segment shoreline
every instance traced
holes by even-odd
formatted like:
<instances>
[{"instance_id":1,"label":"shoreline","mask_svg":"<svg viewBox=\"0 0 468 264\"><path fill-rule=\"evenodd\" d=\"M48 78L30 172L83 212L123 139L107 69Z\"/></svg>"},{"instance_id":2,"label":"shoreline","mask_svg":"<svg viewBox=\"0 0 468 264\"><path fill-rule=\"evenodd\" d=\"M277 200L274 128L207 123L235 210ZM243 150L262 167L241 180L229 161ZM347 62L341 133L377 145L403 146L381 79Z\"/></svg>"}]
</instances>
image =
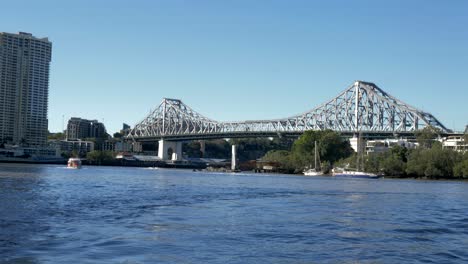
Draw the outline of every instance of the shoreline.
<instances>
[{"instance_id":1,"label":"shoreline","mask_svg":"<svg viewBox=\"0 0 468 264\"><path fill-rule=\"evenodd\" d=\"M92 166L115 167L134 167L147 168L151 167L171 169L184 169L191 170L195 169L197 170L204 171L206 168L205 164L187 164L165 163L161 163L147 162L149 163L128 164L130 163L116 164L118 163L99 164L85 163L84 166ZM410 176L406 177L394 176L383 176L382 179L414 180L425 181L467 181L468 183L468 178L441 177L437 178L418 177ZM18 164L41 165L66 165L68 161L50 161L18 160L0 160L0 164ZM276 172L268 173L260 173L249 170L239 172L250 172L253 174L269 174L298 176L314 178L315 177L332 177L334 176L325 174L320 176L308 176L301 174L296 174ZM212 172L225 173L235 173L230 171L214 171ZM211 172L210 170L205 172Z\"/></svg>"}]
</instances>

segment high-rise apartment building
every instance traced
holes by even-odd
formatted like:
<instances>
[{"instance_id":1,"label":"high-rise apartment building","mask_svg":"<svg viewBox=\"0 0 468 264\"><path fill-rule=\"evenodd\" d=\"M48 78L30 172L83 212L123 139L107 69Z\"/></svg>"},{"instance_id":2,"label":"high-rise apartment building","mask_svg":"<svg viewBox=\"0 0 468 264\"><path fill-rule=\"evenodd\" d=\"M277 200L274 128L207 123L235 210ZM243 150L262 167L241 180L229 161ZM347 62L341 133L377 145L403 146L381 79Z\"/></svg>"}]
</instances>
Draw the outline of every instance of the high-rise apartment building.
<instances>
[{"instance_id":1,"label":"high-rise apartment building","mask_svg":"<svg viewBox=\"0 0 468 264\"><path fill-rule=\"evenodd\" d=\"M46 38L36 38L32 34L20 32L19 34L4 33L0 32L0 141L28 146L41 146L46 145L48 129L48 120L47 116L48 108L49 72L51 57L52 43Z\"/></svg>"}]
</instances>

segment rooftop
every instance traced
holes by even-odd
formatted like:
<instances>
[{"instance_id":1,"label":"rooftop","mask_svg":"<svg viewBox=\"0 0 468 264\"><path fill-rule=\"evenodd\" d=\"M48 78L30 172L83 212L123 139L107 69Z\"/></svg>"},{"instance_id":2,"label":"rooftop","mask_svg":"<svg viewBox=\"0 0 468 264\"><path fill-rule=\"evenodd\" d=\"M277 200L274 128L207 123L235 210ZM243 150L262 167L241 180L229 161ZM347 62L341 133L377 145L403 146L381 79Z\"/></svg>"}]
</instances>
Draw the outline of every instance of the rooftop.
<instances>
[{"instance_id":1,"label":"rooftop","mask_svg":"<svg viewBox=\"0 0 468 264\"><path fill-rule=\"evenodd\" d=\"M17 34L13 33L4 32L0 32L0 35L12 35L18 37L26 38L35 39L43 41L45 41L49 42L48 38L46 37L42 38L34 37L32 33L22 32L18 32Z\"/></svg>"}]
</instances>

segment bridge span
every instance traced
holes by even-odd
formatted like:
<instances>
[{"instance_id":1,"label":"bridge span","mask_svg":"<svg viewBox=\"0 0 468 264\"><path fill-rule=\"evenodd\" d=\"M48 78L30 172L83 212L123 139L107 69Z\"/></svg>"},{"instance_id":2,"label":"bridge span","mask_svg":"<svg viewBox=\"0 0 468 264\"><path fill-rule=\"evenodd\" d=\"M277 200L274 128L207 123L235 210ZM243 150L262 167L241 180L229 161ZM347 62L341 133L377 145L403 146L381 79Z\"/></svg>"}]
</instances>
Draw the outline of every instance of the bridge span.
<instances>
[{"instance_id":1,"label":"bridge span","mask_svg":"<svg viewBox=\"0 0 468 264\"><path fill-rule=\"evenodd\" d=\"M180 100L164 98L160 105L141 121L135 125L126 138L133 141L150 142L160 141L160 152L165 150L164 142L172 148L178 149L182 148L176 142L188 140L195 140L224 138L259 137L279 137L298 136L308 130L324 130L329 129L346 135L361 134L365 137L388 137L411 136L417 131L425 127L430 126L437 128L444 134L448 134L452 132L430 113L419 110L390 95L373 83L361 81L356 81L332 99L304 113L285 118L269 120L256 120L229 122L220 122L206 117L195 111Z\"/></svg>"},{"instance_id":2,"label":"bridge span","mask_svg":"<svg viewBox=\"0 0 468 264\"><path fill-rule=\"evenodd\" d=\"M296 136L307 130L323 130L328 129L347 134L360 133L370 135L412 135L416 131L427 126L437 127L442 133L451 133L448 129L431 114L417 109L388 94L373 83L357 81L337 96L323 104L301 114L281 119L265 120L256 120L229 122L221 122L210 119L198 113L180 100L164 98L160 105L134 127L126 137L136 141L153 141L163 139L176 141L181 140L250 137Z\"/></svg>"}]
</instances>

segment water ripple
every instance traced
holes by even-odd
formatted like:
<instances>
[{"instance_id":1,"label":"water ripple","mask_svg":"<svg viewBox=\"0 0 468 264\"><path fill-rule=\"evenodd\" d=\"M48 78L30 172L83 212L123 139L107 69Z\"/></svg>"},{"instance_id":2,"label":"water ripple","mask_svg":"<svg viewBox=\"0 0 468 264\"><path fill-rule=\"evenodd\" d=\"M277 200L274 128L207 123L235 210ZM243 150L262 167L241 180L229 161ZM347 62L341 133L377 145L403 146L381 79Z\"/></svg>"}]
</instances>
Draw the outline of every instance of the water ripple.
<instances>
[{"instance_id":1,"label":"water ripple","mask_svg":"<svg viewBox=\"0 0 468 264\"><path fill-rule=\"evenodd\" d=\"M468 221L468 184L461 182L440 182L401 180L357 181L342 179L240 174L236 175L203 173L180 170L145 170L134 168L87 167L82 170L66 170L56 166L0 165L0 263L128 263L468 263Z\"/></svg>"}]
</instances>

